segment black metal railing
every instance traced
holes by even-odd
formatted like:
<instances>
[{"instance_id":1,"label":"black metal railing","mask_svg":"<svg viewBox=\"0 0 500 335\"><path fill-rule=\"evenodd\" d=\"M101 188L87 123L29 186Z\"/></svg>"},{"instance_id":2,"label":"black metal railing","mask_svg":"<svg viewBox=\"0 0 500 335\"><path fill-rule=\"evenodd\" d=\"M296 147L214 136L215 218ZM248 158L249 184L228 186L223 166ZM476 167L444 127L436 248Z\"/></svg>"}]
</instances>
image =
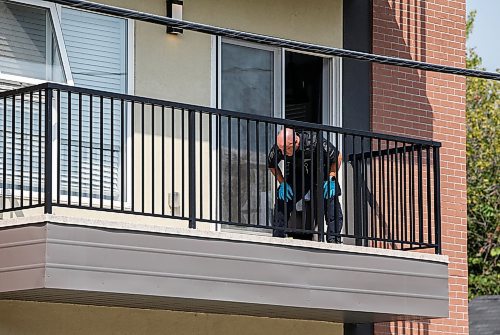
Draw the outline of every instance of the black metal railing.
<instances>
[{"instance_id":1,"label":"black metal railing","mask_svg":"<svg viewBox=\"0 0 500 335\"><path fill-rule=\"evenodd\" d=\"M395 249L412 249L433 248L440 254L439 142L427 141L248 114L55 84L46 84L0 93L0 182L2 213L18 211L43 206L45 213L52 213L52 206L76 208L187 220L192 229L200 222L215 224L222 229L231 227L254 231L272 231L274 235ZM290 155L268 155L276 147L278 134L283 135L286 128L301 140ZM279 167L293 191L289 201L280 201L278 195L279 178L270 172L271 167ZM325 201L324 182L329 180L328 174L335 175L335 195ZM326 183L327 199L334 184Z\"/></svg>"}]
</instances>

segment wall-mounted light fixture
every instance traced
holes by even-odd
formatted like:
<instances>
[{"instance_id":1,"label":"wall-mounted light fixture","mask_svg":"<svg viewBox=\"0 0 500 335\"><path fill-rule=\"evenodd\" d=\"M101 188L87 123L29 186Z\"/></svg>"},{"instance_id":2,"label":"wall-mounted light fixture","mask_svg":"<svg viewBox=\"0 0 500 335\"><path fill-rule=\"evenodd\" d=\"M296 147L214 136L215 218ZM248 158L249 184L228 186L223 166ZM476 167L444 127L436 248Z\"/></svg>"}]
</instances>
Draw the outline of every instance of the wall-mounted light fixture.
<instances>
[{"instance_id":1,"label":"wall-mounted light fixture","mask_svg":"<svg viewBox=\"0 0 500 335\"><path fill-rule=\"evenodd\" d=\"M166 0L167 13L167 17L175 19L182 20L183 2L182 0ZM167 26L167 33L172 34L182 34L184 29Z\"/></svg>"}]
</instances>

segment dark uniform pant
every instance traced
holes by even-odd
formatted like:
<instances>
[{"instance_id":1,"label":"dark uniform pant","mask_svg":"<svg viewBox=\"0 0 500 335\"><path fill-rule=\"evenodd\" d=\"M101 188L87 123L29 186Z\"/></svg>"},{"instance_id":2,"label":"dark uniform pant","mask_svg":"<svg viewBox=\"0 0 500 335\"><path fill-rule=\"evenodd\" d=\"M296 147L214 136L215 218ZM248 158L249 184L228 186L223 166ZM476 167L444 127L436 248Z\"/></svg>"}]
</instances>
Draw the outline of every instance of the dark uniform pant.
<instances>
[{"instance_id":1,"label":"dark uniform pant","mask_svg":"<svg viewBox=\"0 0 500 335\"><path fill-rule=\"evenodd\" d=\"M291 184L295 197L296 203L293 198L287 201L283 200L280 200L276 193L275 216L273 227L273 237L285 237L286 233L285 229L292 212L295 208L297 202L303 199L303 198L311 189L310 185L304 185L304 189L301 193L301 182L297 182L298 189ZM338 197L338 195L328 199L321 197L321 201L323 201L324 214L327 225L327 243L341 243L340 235L343 225L343 215ZM314 212L316 213L318 207L317 196L317 190L315 186L311 193L311 198L314 197ZM322 183L319 187L323 188ZM286 202L286 214L285 211L285 204Z\"/></svg>"}]
</instances>

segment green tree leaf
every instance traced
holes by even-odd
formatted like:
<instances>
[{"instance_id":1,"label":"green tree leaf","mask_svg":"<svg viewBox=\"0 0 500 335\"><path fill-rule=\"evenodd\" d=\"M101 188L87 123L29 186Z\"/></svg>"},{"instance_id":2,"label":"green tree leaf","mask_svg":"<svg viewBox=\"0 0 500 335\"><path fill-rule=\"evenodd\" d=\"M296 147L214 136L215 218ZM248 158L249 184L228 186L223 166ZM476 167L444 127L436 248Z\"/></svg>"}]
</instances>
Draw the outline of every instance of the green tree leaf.
<instances>
[{"instance_id":1,"label":"green tree leaf","mask_svg":"<svg viewBox=\"0 0 500 335\"><path fill-rule=\"evenodd\" d=\"M467 78L466 105L467 129L467 201L468 235L469 296L470 300L478 295L500 294L500 170L500 82L475 78ZM472 47L467 49L466 68L484 70L481 58ZM475 11L468 15L466 27L466 36L469 37L474 25Z\"/></svg>"}]
</instances>

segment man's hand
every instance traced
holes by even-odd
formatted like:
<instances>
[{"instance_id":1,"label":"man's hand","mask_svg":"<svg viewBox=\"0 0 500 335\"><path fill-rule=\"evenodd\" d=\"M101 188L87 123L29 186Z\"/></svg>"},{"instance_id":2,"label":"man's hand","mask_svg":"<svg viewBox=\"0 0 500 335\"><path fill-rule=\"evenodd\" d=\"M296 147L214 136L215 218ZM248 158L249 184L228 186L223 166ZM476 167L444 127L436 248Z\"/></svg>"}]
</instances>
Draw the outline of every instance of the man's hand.
<instances>
[{"instance_id":1,"label":"man's hand","mask_svg":"<svg viewBox=\"0 0 500 335\"><path fill-rule=\"evenodd\" d=\"M324 182L324 187L323 185L324 191L324 197L325 199L329 199L335 196L336 189L336 185L335 180L334 178L330 176L328 180Z\"/></svg>"},{"instance_id":2,"label":"man's hand","mask_svg":"<svg viewBox=\"0 0 500 335\"><path fill-rule=\"evenodd\" d=\"M290 185L289 186L286 182L282 182L284 183L281 183L278 189L278 198L281 200L285 200L285 196L287 201L288 201L292 200L293 196L293 191Z\"/></svg>"}]
</instances>

